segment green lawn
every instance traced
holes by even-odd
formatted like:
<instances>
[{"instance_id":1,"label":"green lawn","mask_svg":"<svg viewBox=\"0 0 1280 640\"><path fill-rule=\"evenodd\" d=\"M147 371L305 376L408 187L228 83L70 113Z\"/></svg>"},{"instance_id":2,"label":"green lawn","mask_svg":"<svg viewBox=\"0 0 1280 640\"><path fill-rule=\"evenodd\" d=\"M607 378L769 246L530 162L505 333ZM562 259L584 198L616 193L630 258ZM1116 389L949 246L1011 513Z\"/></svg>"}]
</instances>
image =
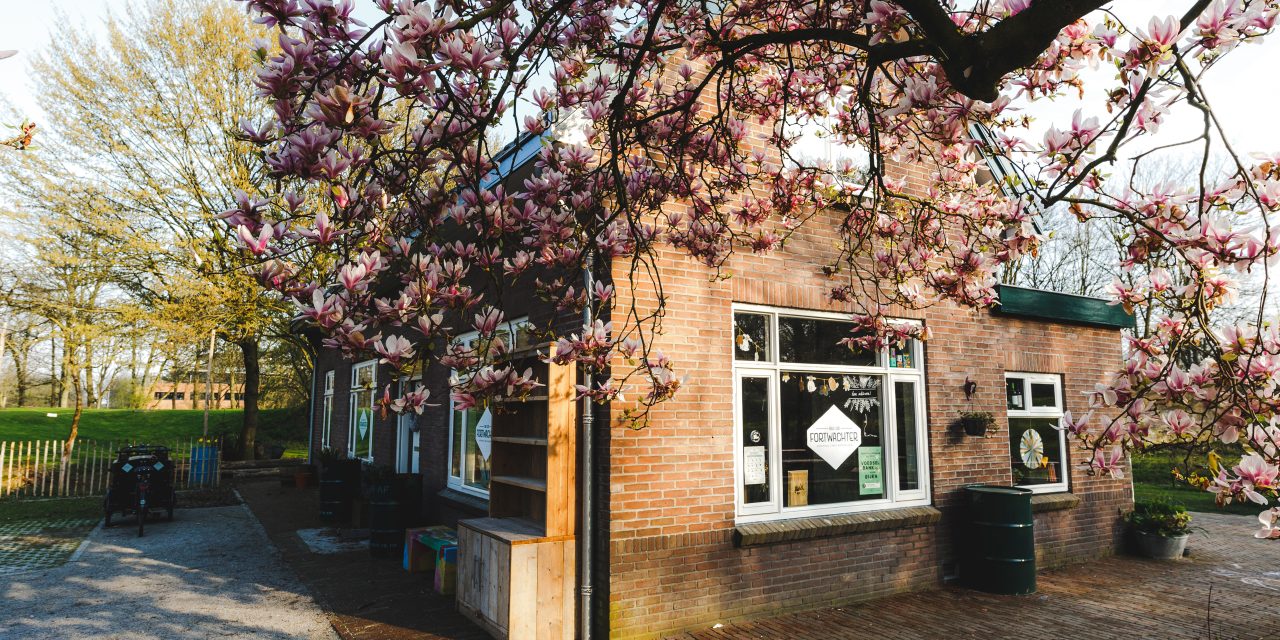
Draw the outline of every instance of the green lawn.
<instances>
[{"instance_id":1,"label":"green lawn","mask_svg":"<svg viewBox=\"0 0 1280 640\"><path fill-rule=\"evenodd\" d=\"M203 410L161 410L85 409L79 427L79 439L103 442L137 442L168 443L174 440L198 437L202 434ZM0 410L0 440L59 440L65 438L69 432L73 412L69 409L23 408ZM257 440L264 443L280 443L293 450L305 451L307 439L306 413L304 408L267 409L260 412ZM209 431L210 436L239 434L241 419L241 410L214 410L210 412Z\"/></svg>"},{"instance_id":2,"label":"green lawn","mask_svg":"<svg viewBox=\"0 0 1280 640\"><path fill-rule=\"evenodd\" d=\"M1211 512L1222 512L1255 515L1264 509L1260 506L1252 503L1233 503L1222 508L1216 504L1214 494L1191 487L1173 480L1171 471L1175 466L1186 471L1182 455L1166 452L1135 454L1132 459L1135 497L1137 501L1165 498L1183 505L1190 511ZM1204 457L1192 457L1190 466L1204 476L1210 476ZM1222 455L1225 463L1234 464L1240 455L1238 451L1223 451Z\"/></svg>"},{"instance_id":3,"label":"green lawn","mask_svg":"<svg viewBox=\"0 0 1280 640\"><path fill-rule=\"evenodd\" d=\"M0 500L0 524L30 520L58 518L82 518L86 519L99 518L103 515L103 497L84 497L76 498L33 500Z\"/></svg>"}]
</instances>

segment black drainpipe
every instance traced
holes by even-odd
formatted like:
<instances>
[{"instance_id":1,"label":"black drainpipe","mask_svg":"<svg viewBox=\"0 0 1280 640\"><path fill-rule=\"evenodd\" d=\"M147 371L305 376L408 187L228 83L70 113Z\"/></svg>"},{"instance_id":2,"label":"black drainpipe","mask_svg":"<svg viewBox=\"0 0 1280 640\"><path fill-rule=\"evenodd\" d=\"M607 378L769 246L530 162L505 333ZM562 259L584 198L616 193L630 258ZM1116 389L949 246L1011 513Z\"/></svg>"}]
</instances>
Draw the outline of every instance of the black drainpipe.
<instances>
[{"instance_id":1,"label":"black drainpipe","mask_svg":"<svg viewBox=\"0 0 1280 640\"><path fill-rule=\"evenodd\" d=\"M591 398L584 398L582 410L582 494L581 511L582 529L578 545L580 552L580 602L579 639L590 640L593 584L592 575L593 519L593 474L594 468L593 439L594 407ZM593 321L592 308L594 259L589 251L585 257L583 276L586 303L583 310L584 331L588 331ZM586 370L583 384L588 388L592 386L591 374Z\"/></svg>"}]
</instances>

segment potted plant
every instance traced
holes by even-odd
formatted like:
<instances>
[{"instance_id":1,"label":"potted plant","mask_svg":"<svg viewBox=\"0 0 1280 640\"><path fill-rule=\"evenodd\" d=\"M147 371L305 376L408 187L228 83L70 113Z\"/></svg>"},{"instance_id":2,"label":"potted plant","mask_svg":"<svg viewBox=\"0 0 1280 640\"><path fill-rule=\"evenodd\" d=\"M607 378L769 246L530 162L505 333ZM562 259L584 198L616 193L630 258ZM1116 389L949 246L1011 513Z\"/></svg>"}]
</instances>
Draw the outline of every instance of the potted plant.
<instances>
[{"instance_id":1,"label":"potted plant","mask_svg":"<svg viewBox=\"0 0 1280 640\"><path fill-rule=\"evenodd\" d=\"M1125 520L1129 527L1138 553L1149 558L1170 560L1182 557L1191 531L1191 516L1182 505L1171 502L1165 499L1157 499L1152 501L1136 503L1133 511L1126 515Z\"/></svg>"},{"instance_id":2,"label":"potted plant","mask_svg":"<svg viewBox=\"0 0 1280 640\"><path fill-rule=\"evenodd\" d=\"M962 412L956 423L967 435L974 436L986 436L996 431L995 422L993 414L989 412Z\"/></svg>"}]
</instances>

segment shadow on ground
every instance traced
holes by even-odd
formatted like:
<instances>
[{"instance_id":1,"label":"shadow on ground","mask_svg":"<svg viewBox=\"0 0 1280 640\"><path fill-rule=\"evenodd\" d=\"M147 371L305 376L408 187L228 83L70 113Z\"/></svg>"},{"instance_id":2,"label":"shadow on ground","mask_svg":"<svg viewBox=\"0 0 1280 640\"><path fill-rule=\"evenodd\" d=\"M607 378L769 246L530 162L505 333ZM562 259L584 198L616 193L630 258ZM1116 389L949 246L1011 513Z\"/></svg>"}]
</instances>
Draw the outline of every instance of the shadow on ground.
<instances>
[{"instance_id":1,"label":"shadow on ground","mask_svg":"<svg viewBox=\"0 0 1280 640\"><path fill-rule=\"evenodd\" d=\"M335 628L343 638L357 640L386 639L390 640L413 639L488 640L489 636L456 611L453 598L434 594L430 573L410 574L402 570L399 559L372 558L367 550L320 555L310 552L296 533L298 529L315 529L327 526L318 520L319 502L316 490L280 486L280 482L260 481L239 485L239 491L261 522L286 561L329 613Z\"/></svg>"}]
</instances>

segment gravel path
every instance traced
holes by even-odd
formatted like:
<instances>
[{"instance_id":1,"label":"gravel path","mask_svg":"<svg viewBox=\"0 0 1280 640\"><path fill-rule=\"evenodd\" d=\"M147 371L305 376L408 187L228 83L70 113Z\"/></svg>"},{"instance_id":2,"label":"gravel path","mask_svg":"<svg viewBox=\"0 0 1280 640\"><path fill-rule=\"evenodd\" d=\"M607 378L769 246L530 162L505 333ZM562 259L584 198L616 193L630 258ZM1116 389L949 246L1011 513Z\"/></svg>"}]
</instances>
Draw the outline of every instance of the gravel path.
<instances>
[{"instance_id":1,"label":"gravel path","mask_svg":"<svg viewBox=\"0 0 1280 640\"><path fill-rule=\"evenodd\" d=\"M59 568L8 576L0 584L0 634L7 640L57 638L290 638L325 639L336 638L328 619L284 565L255 518L244 506L179 510L174 521L148 523L146 536L138 539L131 518L111 529L95 529L78 558Z\"/></svg>"}]
</instances>

